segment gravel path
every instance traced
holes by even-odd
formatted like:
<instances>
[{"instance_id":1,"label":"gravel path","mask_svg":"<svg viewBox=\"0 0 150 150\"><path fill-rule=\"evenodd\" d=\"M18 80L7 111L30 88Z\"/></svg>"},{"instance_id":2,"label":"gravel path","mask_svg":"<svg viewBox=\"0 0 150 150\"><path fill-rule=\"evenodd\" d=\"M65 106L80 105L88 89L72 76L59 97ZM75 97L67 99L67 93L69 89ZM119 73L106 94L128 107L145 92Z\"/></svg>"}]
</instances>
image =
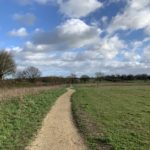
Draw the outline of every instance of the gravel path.
<instances>
[{"instance_id":1,"label":"gravel path","mask_svg":"<svg viewBox=\"0 0 150 150\"><path fill-rule=\"evenodd\" d=\"M59 97L55 104L47 115L43 122L43 123L42 127L37 136L35 140L31 145L26 148L26 150L87 150L86 146L84 145L83 141L76 128L73 122L71 110L71 105L70 98L74 91L75 90L69 89L68 90L66 93Z\"/></svg>"}]
</instances>

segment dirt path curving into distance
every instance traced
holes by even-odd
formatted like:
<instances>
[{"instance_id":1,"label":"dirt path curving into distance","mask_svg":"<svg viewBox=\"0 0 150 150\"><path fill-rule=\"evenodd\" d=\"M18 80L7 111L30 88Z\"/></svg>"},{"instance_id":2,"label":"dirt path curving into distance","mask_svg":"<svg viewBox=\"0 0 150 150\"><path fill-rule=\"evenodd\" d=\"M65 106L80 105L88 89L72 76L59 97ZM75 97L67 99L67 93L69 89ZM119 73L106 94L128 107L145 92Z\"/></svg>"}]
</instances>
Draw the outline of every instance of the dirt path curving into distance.
<instances>
[{"instance_id":1,"label":"dirt path curving into distance","mask_svg":"<svg viewBox=\"0 0 150 150\"><path fill-rule=\"evenodd\" d=\"M74 90L70 89L68 89L68 90L66 93L59 97L55 104L47 115L43 122L43 123L42 127L37 136L35 140L32 144L25 149L27 150L87 150L87 149L73 122L71 110L71 104L70 100L72 93L73 95Z\"/></svg>"}]
</instances>

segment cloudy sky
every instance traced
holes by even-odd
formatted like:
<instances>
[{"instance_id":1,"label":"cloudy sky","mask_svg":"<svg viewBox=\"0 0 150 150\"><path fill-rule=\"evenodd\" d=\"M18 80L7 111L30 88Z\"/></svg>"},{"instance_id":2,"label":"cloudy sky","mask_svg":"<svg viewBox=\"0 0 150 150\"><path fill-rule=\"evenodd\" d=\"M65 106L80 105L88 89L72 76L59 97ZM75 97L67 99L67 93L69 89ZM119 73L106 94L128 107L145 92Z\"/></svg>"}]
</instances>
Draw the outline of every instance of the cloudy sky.
<instances>
[{"instance_id":1,"label":"cloudy sky","mask_svg":"<svg viewBox=\"0 0 150 150\"><path fill-rule=\"evenodd\" d=\"M0 49L4 49L12 53L14 56L18 69L22 69L28 66L34 66L39 68L42 72L43 76L50 75L61 75L66 76L72 73L79 75L84 74L93 75L97 72L102 72L106 74L129 74L146 73L150 74L150 0L8 0L10 1L0 0Z\"/></svg>"}]
</instances>

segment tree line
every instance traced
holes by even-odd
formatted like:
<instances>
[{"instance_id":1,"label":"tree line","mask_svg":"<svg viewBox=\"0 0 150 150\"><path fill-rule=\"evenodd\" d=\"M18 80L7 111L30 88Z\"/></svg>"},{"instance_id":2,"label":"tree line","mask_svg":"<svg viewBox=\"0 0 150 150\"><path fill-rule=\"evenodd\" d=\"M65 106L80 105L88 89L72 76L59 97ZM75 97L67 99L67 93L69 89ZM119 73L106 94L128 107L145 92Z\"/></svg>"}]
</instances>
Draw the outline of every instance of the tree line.
<instances>
[{"instance_id":1,"label":"tree line","mask_svg":"<svg viewBox=\"0 0 150 150\"><path fill-rule=\"evenodd\" d=\"M67 77L58 77L54 76L48 77L41 77L42 75L41 71L37 68L33 66L26 67L26 68L20 71L17 71L16 69L16 65L12 55L11 54L11 53L4 51L0 51L0 80L2 81L6 76L13 75L14 79L13 80L20 82L32 82L32 83L36 82L40 82L44 84L62 84L67 83L71 84L76 83L86 83L90 82L93 83L98 82L98 83L103 81L118 82L130 81L137 80L143 80L145 81L150 80L150 75L144 74L139 74L135 75L131 74L127 75L105 75L105 74L100 72L96 72L94 77L91 77L85 74L86 75L82 75L79 77L77 77L76 74L71 74Z\"/></svg>"}]
</instances>

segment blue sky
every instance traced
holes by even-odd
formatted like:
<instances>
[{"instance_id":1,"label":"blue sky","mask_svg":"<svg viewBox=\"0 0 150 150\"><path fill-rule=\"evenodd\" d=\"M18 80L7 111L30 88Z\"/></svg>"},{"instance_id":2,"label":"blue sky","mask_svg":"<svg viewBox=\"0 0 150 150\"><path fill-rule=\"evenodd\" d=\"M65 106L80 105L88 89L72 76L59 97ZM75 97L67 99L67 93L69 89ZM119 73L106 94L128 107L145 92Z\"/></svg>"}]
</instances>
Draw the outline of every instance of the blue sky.
<instances>
[{"instance_id":1,"label":"blue sky","mask_svg":"<svg viewBox=\"0 0 150 150\"><path fill-rule=\"evenodd\" d=\"M106 74L131 74L145 73L150 74L150 5L150 0L81 0L56 0L12 0L8 1L4 0L0 0L0 19L1 17L0 26L0 49L3 49L12 53L16 62L18 71L30 66L34 66L39 68L42 72L43 76L49 75L66 76L72 73L79 75L86 74L93 76L97 72L102 72Z\"/></svg>"}]
</instances>

